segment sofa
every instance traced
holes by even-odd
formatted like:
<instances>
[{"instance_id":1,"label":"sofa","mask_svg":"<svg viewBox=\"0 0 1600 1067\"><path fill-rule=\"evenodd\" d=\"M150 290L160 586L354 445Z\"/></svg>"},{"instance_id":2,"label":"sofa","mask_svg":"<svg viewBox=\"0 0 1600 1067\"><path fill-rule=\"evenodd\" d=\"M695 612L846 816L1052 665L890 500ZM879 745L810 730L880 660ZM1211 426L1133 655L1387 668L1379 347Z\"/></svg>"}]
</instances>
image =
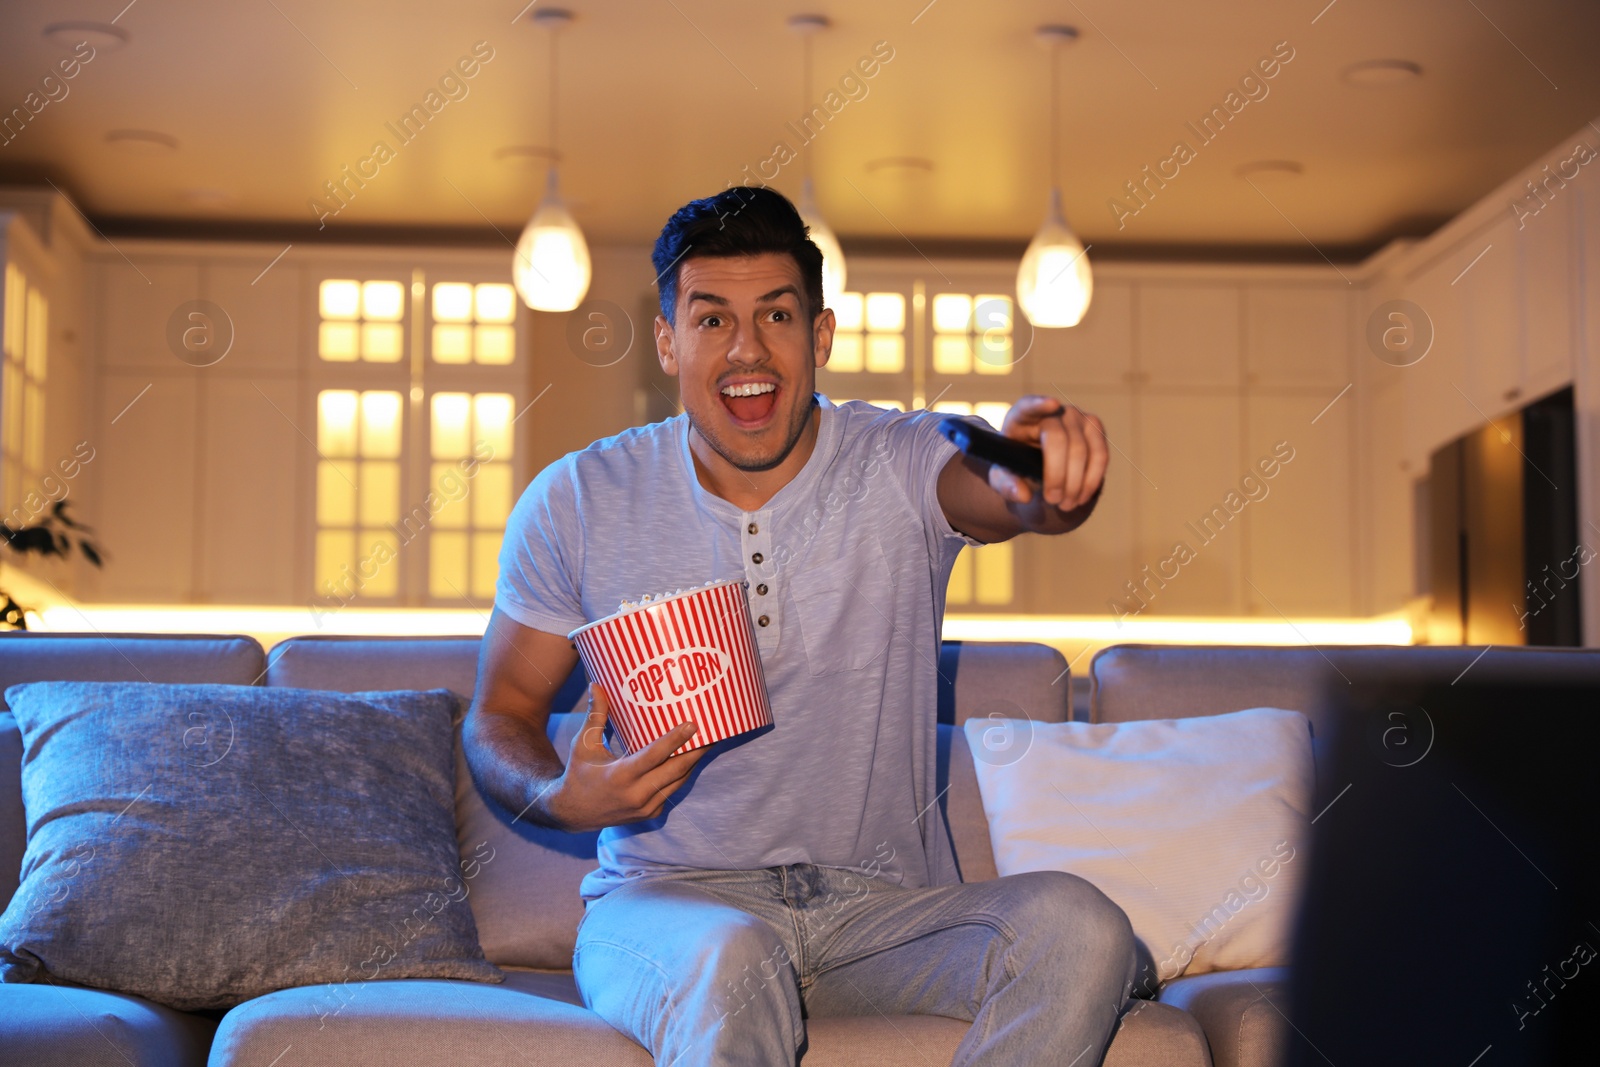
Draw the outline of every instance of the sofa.
<instances>
[{"instance_id":1,"label":"sofa","mask_svg":"<svg viewBox=\"0 0 1600 1067\"><path fill-rule=\"evenodd\" d=\"M577 883L594 864L594 834L568 835L517 821L482 798L471 781L457 744L456 818L462 856L490 856L469 897L486 957L507 972L500 986L428 979L366 981L330 1015L325 988L282 989L223 1012L185 1013L132 996L59 984L0 985L0 1062L21 1064L254 1065L421 1063L478 1064L651 1063L649 1055L584 1008L567 965L581 908ZM1600 654L1501 649L1480 666L1470 648L1228 648L1116 646L1098 654L1089 668L1087 716L1102 723L1209 715L1262 705L1305 711L1319 737L1339 711L1328 693L1351 674L1381 686L1447 681L1469 667L1476 678L1500 682L1555 673L1600 686ZM465 697L474 690L478 638L296 637L265 651L248 637L4 634L0 636L0 692L14 683L49 680L195 682L293 687L342 691L448 688ZM1073 717L1072 680L1063 657L1043 645L947 642L940 653L940 793L964 881L994 878L995 862L964 721L992 713L1058 723ZM1181 977L1125 1010L1104 1061L1112 1067L1261 1067L1279 1062L1293 1034L1287 1019L1288 970L1269 968ZM967 1026L952 1018L882 1017L812 1018L803 1062L811 1067L948 1063ZM15 892L26 839L19 781L22 739L11 715L0 709L0 904ZM559 693L549 732L563 753L581 722L584 688L580 667Z\"/></svg>"}]
</instances>

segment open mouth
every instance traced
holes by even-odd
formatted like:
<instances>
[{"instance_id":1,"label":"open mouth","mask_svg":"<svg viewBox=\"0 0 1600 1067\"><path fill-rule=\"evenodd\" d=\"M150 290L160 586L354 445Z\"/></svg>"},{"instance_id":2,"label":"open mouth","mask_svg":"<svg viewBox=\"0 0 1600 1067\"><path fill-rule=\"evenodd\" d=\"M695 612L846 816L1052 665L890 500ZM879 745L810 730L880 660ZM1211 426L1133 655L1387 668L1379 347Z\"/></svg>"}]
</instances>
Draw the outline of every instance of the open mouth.
<instances>
[{"instance_id":1,"label":"open mouth","mask_svg":"<svg viewBox=\"0 0 1600 1067\"><path fill-rule=\"evenodd\" d=\"M772 382L749 382L724 386L720 392L721 400L737 424L753 426L766 422L775 409L778 386Z\"/></svg>"}]
</instances>

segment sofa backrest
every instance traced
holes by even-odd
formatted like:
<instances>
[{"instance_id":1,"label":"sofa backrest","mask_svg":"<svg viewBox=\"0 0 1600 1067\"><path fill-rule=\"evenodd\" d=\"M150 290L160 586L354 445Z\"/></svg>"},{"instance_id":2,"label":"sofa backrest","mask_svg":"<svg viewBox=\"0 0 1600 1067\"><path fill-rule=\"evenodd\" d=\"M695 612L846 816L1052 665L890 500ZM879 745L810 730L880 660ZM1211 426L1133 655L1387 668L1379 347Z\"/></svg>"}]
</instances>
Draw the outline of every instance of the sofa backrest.
<instances>
[{"instance_id":1,"label":"sofa backrest","mask_svg":"<svg viewBox=\"0 0 1600 1067\"><path fill-rule=\"evenodd\" d=\"M487 958L503 966L568 967L576 928L582 913L577 884L596 864L596 834L566 834L533 825L482 796L474 786L458 745L457 821L462 860L481 872L473 881L469 897ZM1046 645L947 642L939 656L939 783L958 862L967 880L995 877L992 852L969 751L958 723L992 714L1048 722L1066 721L1072 709L1066 659ZM416 638L297 637L276 645L270 652L267 685L346 690L447 687L467 698L474 692L479 638ZM564 755L581 723L586 700L584 674L580 664L558 692L548 729L554 746Z\"/></svg>"},{"instance_id":2,"label":"sofa backrest","mask_svg":"<svg viewBox=\"0 0 1600 1067\"><path fill-rule=\"evenodd\" d=\"M1379 646L1309 647L1117 645L1100 651L1090 664L1091 716L1094 723L1211 715L1262 706L1299 710L1311 718L1314 735L1327 737L1339 704L1357 691L1364 697L1403 694L1437 685L1513 685L1525 680L1600 686L1600 650L1502 646Z\"/></svg>"},{"instance_id":3,"label":"sofa backrest","mask_svg":"<svg viewBox=\"0 0 1600 1067\"><path fill-rule=\"evenodd\" d=\"M20 788L21 734L3 698L9 686L37 681L116 681L185 682L251 685L260 682L267 667L262 647L252 638L240 636L186 635L162 636L119 634L44 634L16 631L0 633L0 909L17 889L26 840L26 823Z\"/></svg>"}]
</instances>

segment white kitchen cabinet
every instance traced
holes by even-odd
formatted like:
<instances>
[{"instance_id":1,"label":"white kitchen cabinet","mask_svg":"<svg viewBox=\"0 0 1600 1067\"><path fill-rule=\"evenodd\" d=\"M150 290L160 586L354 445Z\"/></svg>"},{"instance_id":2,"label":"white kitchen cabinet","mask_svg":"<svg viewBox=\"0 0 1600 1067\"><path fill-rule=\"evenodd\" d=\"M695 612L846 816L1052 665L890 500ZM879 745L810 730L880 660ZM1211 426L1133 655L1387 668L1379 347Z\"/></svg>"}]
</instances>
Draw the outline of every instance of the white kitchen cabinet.
<instances>
[{"instance_id":1,"label":"white kitchen cabinet","mask_svg":"<svg viewBox=\"0 0 1600 1067\"><path fill-rule=\"evenodd\" d=\"M1518 407L1522 391L1523 313L1518 243L1514 221L1509 214L1460 243L1446 259L1463 272L1451 286L1460 290L1468 374L1461 386L1480 413L1480 422Z\"/></svg>"},{"instance_id":2,"label":"white kitchen cabinet","mask_svg":"<svg viewBox=\"0 0 1600 1067\"><path fill-rule=\"evenodd\" d=\"M1577 273L1573 260L1573 197L1565 196L1556 199L1534 216L1525 218L1516 236L1520 252L1526 331L1520 390L1522 403L1538 398L1573 381L1576 335L1573 318Z\"/></svg>"},{"instance_id":3,"label":"white kitchen cabinet","mask_svg":"<svg viewBox=\"0 0 1600 1067\"><path fill-rule=\"evenodd\" d=\"M1173 280L1153 280L1140 283L1137 296L1136 372L1138 384L1159 388L1196 387L1237 387L1240 382L1240 330L1241 302L1240 287Z\"/></svg>"},{"instance_id":4,"label":"white kitchen cabinet","mask_svg":"<svg viewBox=\"0 0 1600 1067\"><path fill-rule=\"evenodd\" d=\"M1033 336L1033 352L1027 357L1037 391L1048 392L1052 381L1065 389L1088 387L1124 387L1130 384L1133 370L1133 284L1126 282L1097 282L1089 310L1078 326L1062 329L1036 329Z\"/></svg>"},{"instance_id":5,"label":"white kitchen cabinet","mask_svg":"<svg viewBox=\"0 0 1600 1067\"><path fill-rule=\"evenodd\" d=\"M184 366L169 346L167 335L169 320L185 303L203 298L199 261L145 256L136 251L131 263L120 256L102 257L98 265L101 310L100 353L101 365L109 369L134 368L165 370Z\"/></svg>"},{"instance_id":6,"label":"white kitchen cabinet","mask_svg":"<svg viewBox=\"0 0 1600 1067\"><path fill-rule=\"evenodd\" d=\"M1243 471L1241 455L1241 401L1239 395L1202 395L1149 391L1137 397L1137 447L1132 456L1145 474L1136 481L1138 528L1134 574L1129 576L1145 602L1144 614L1232 614L1240 611L1243 544L1236 517L1228 515L1223 498L1238 487ZM1140 604L1124 586L1119 586L1119 601L1135 611ZM1193 555L1185 562L1174 559L1181 544Z\"/></svg>"},{"instance_id":7,"label":"white kitchen cabinet","mask_svg":"<svg viewBox=\"0 0 1600 1067\"><path fill-rule=\"evenodd\" d=\"M302 281L299 266L281 261L263 273L266 262L221 260L205 264L203 280L204 298L222 308L231 323L233 335L232 349L215 366L225 373L253 372L294 373L299 368L302 345Z\"/></svg>"},{"instance_id":8,"label":"white kitchen cabinet","mask_svg":"<svg viewBox=\"0 0 1600 1067\"><path fill-rule=\"evenodd\" d=\"M186 370L156 374L120 371L104 372L97 384L97 415L88 432L96 453L86 472L93 480L82 501L85 516L96 529L98 543L105 551L104 569L85 571L88 596L99 601L181 603L193 600L196 520L195 481L197 450L195 432L198 371ZM239 473L241 480L251 479L254 468Z\"/></svg>"},{"instance_id":9,"label":"white kitchen cabinet","mask_svg":"<svg viewBox=\"0 0 1600 1067\"><path fill-rule=\"evenodd\" d=\"M1135 501L1142 481L1131 455L1137 446L1133 423L1133 401L1128 389L1082 389L1069 394L1071 401L1102 419L1111 445L1105 485L1095 510L1085 525L1062 537L1021 539L1031 542L1031 582L1041 591L1032 608L1040 613L1103 615L1112 610L1108 602L1116 599L1135 572Z\"/></svg>"},{"instance_id":10,"label":"white kitchen cabinet","mask_svg":"<svg viewBox=\"0 0 1600 1067\"><path fill-rule=\"evenodd\" d=\"M1245 469L1253 476L1239 494L1247 501L1237 521L1244 537L1246 582L1242 594L1249 613L1270 617L1347 615L1354 610L1354 506L1351 470L1354 400L1348 395L1331 404L1321 396L1256 393L1246 397ZM1276 474L1266 478L1259 465Z\"/></svg>"},{"instance_id":11,"label":"white kitchen cabinet","mask_svg":"<svg viewBox=\"0 0 1600 1067\"><path fill-rule=\"evenodd\" d=\"M1349 361L1349 310L1352 297L1348 286L1341 282L1333 286L1254 285L1245 290L1245 384L1250 387L1320 387L1338 391L1351 381Z\"/></svg>"},{"instance_id":12,"label":"white kitchen cabinet","mask_svg":"<svg viewBox=\"0 0 1600 1067\"><path fill-rule=\"evenodd\" d=\"M306 583L298 581L306 540L302 532L313 517L303 506L299 474L307 467L302 458L313 447L293 423L301 390L293 378L202 377L199 396L199 544L201 556L199 600L227 604L294 603Z\"/></svg>"}]
</instances>

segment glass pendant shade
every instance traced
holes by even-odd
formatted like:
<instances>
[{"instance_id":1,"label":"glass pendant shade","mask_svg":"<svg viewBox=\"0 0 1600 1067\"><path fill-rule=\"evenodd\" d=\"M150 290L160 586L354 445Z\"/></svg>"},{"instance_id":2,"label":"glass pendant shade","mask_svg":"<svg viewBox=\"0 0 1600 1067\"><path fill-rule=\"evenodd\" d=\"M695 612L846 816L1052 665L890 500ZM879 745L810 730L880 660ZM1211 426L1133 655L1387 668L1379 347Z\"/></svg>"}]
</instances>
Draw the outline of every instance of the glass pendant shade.
<instances>
[{"instance_id":1,"label":"glass pendant shade","mask_svg":"<svg viewBox=\"0 0 1600 1067\"><path fill-rule=\"evenodd\" d=\"M1059 189L1052 189L1048 216L1025 252L1017 275L1017 300L1034 326L1054 328L1075 326L1081 321L1091 301L1093 285L1090 264L1083 245L1066 223L1062 209Z\"/></svg>"},{"instance_id":2,"label":"glass pendant shade","mask_svg":"<svg viewBox=\"0 0 1600 1067\"><path fill-rule=\"evenodd\" d=\"M563 204L557 190L557 174L552 166L545 196L521 235L514 254L513 282L522 300L531 308L542 311L560 312L574 310L583 300L591 281L591 260L583 233Z\"/></svg>"},{"instance_id":3,"label":"glass pendant shade","mask_svg":"<svg viewBox=\"0 0 1600 1067\"><path fill-rule=\"evenodd\" d=\"M836 237L822 217L815 203L811 178L807 177L804 182L798 210L808 229L811 240L823 253L823 281L824 303L825 307L835 307L845 287L846 268L842 249Z\"/></svg>"}]
</instances>

